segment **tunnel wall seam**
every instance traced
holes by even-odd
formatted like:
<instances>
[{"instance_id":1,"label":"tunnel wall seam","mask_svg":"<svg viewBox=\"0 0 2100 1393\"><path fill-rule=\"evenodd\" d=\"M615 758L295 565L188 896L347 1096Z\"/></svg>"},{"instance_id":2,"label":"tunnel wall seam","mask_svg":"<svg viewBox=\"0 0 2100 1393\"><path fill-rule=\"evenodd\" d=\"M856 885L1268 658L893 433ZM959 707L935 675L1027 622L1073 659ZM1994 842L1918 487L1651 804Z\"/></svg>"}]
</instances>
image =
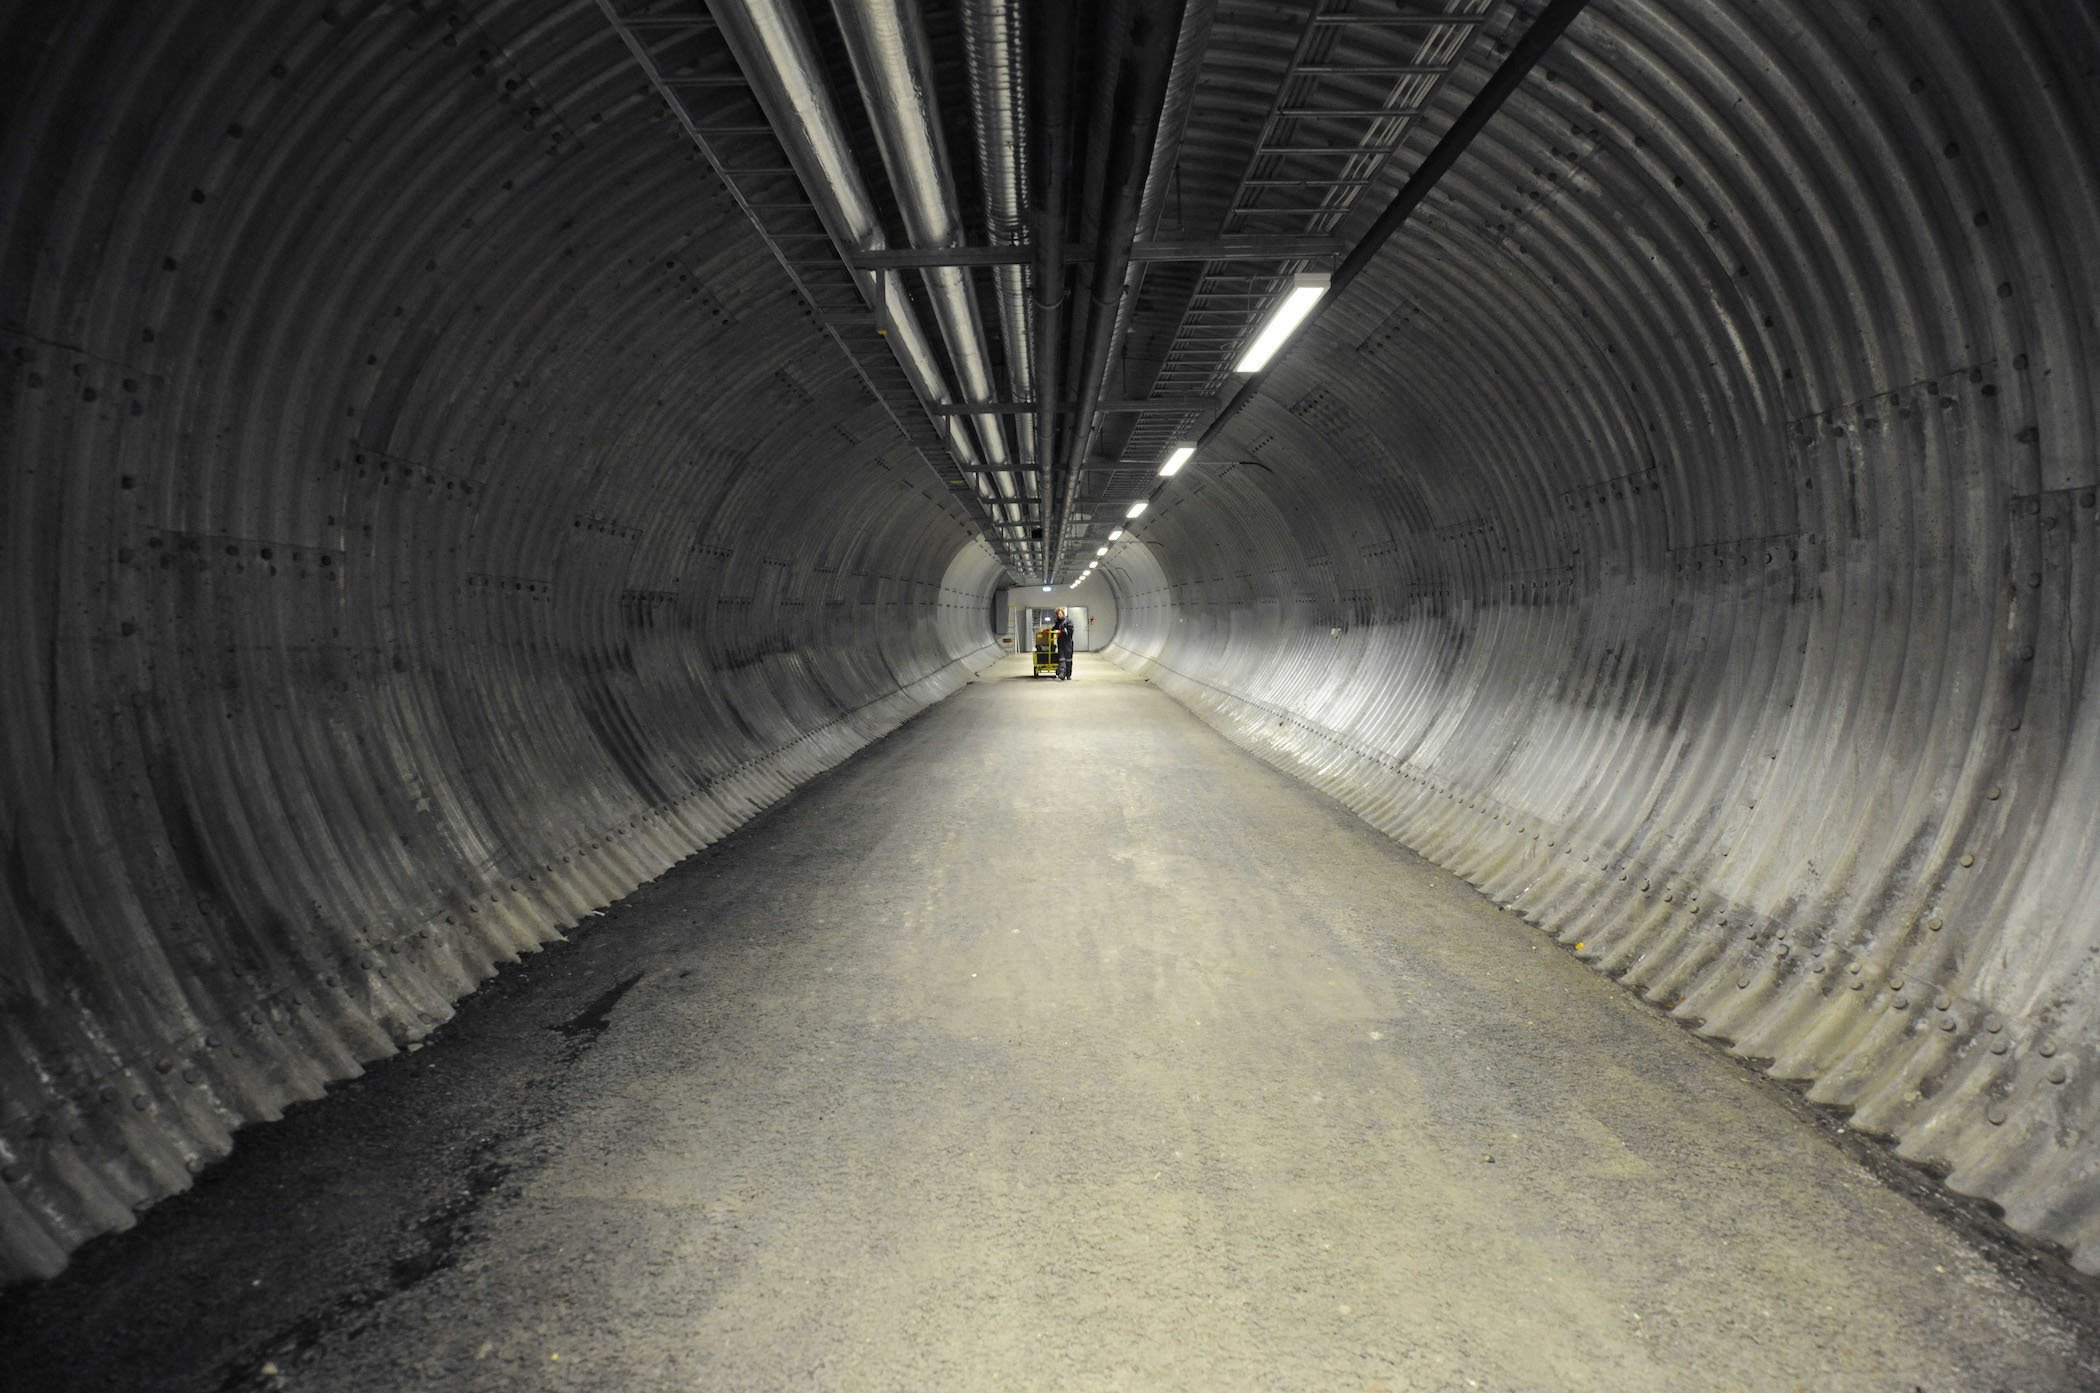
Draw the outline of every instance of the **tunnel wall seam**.
<instances>
[{"instance_id":1,"label":"tunnel wall seam","mask_svg":"<svg viewBox=\"0 0 2100 1393\"><path fill-rule=\"evenodd\" d=\"M391 967L373 966L373 991L363 1005L345 1004L330 1014L314 1008L326 999L308 983L290 980L252 998L244 1011L198 1022L180 1035L133 1047L111 1070L76 1083L142 1115L121 1165L113 1157L66 1170L41 1208L23 1202L31 1176L19 1175L0 1196L0 1228L7 1257L0 1282L58 1271L72 1248L100 1231L129 1227L135 1212L179 1189L232 1146L235 1128L270 1119L444 1025L454 1005L519 955L540 948L737 829L803 785L840 765L951 694L1002 656L996 644L986 644L769 751L673 802L582 837L578 866L564 877L547 866L542 915L490 917L479 932L447 931L454 915L403 924L399 935L365 939L371 951L405 958ZM10 1113L4 1124L13 1157L34 1153L30 1142L71 1106L56 1100L33 1114ZM199 1122L197 1108L176 1096L207 1089L240 1100ZM675 828L683 803L715 814L689 830ZM653 820L671 824L655 830L639 825Z\"/></svg>"},{"instance_id":2,"label":"tunnel wall seam","mask_svg":"<svg viewBox=\"0 0 2100 1393\"><path fill-rule=\"evenodd\" d=\"M1843 1107L1856 1129L1894 1142L1898 1154L1927 1166L1959 1190L1993 1200L2020 1197L1949 1171L1942 1138L1924 1135L1930 1124L1862 1107L1862 1098L1889 1079L1908 1079L1945 1065L1946 1035L2034 1050L2082 1073L2094 1066L2096 1053L2082 1042L2052 1042L2046 1033L2008 1031L1986 1004L1860 951L1816 949L1817 971L1899 1016L1915 1005L1920 1019L1945 1022L1942 1032L1884 1037L1864 1072L1873 1078L1835 1083L1821 1067L1786 1067L1744 1045L1739 1021L1782 1000L1797 984L1781 971L1791 950L1784 940L1802 927L1713 895L1680 868L1633 851L1549 839L1543 862L1525 809L1470 801L1426 776L1284 706L1234 693L1118 644L1105 654L1118 666L1153 683L1216 732L1264 762L1328 795L1383 834L1461 878L1492 902L1551 936L1590 966L1773 1075L1804 1084L1812 1101ZM1616 881L1638 884L1616 895L1617 912L1653 927L1681 917L1683 926L1665 942L1659 967L1609 941L1596 921L1615 912L1594 909L1572 917L1506 886L1521 861L1545 870L1553 852L1583 860L1572 872L1608 894ZM2034 1176L2040 1201L2011 1215L2015 1225L2064 1248L2087 1272L2097 1270L2082 1215L2057 1223L2054 1201L2078 1199L2083 1177ZM1472 815L1466 829L1419 836L1409 804L1430 796L1459 800ZM1680 915L1666 907L1682 894L1695 901ZM1722 933L1700 937L1692 929L1716 921ZM2002 1126L2007 1115L1995 1109L1985 1122ZM1607 863L1590 869L1593 855Z\"/></svg>"},{"instance_id":3,"label":"tunnel wall seam","mask_svg":"<svg viewBox=\"0 0 2100 1393\"><path fill-rule=\"evenodd\" d=\"M1106 563L1129 580L1115 655L1261 757L1339 796L1361 816L1580 950L1595 966L1832 1105L2089 1271L2100 1271L2100 729L2099 322L2100 18L2091 9L2026 0L1985 7L1776 0L1694 5L1595 0L1380 257L1274 369L1263 395L1169 485Z\"/></svg>"},{"instance_id":4,"label":"tunnel wall seam","mask_svg":"<svg viewBox=\"0 0 2100 1393\"><path fill-rule=\"evenodd\" d=\"M10 468L0 480L0 794L0 1281L56 1270L72 1247L190 1184L249 1125L430 1030L494 968L620 896L938 700L994 658L987 597L1004 572L944 482L898 434L588 0L494 0L470 8L357 0L327 7L37 0L0 11L0 438Z\"/></svg>"}]
</instances>

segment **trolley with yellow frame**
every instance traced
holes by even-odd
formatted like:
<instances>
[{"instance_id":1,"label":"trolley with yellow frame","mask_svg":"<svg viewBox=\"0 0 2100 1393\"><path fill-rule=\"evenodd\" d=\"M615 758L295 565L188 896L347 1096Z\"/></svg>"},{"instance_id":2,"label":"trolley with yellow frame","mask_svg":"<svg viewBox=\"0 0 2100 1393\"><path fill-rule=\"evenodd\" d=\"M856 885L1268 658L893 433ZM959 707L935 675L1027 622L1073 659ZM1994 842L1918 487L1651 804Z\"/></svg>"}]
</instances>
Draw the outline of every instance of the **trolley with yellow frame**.
<instances>
[{"instance_id":1,"label":"trolley with yellow frame","mask_svg":"<svg viewBox=\"0 0 2100 1393\"><path fill-rule=\"evenodd\" d=\"M1058 630L1053 626L1045 626L1036 630L1033 652L1032 677L1046 676L1059 676Z\"/></svg>"}]
</instances>

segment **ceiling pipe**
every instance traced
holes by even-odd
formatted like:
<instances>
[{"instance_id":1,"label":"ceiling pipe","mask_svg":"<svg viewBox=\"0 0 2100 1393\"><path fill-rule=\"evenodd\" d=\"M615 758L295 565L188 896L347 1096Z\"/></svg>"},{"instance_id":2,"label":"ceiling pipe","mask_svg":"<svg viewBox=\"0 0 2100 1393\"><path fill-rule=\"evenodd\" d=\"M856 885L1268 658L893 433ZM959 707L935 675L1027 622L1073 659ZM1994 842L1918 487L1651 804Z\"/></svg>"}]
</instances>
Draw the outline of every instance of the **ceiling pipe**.
<instances>
[{"instance_id":1,"label":"ceiling pipe","mask_svg":"<svg viewBox=\"0 0 2100 1393\"><path fill-rule=\"evenodd\" d=\"M978 147L978 166L990 245L1019 248L1027 239L1027 213L1023 199L1021 153L1028 139L1020 14L1014 0L964 0L962 7L968 89ZM1007 365L1009 400L1024 400L1035 384L1027 280L1020 264L992 267L998 320ZM1036 422L1031 414L1015 417L1016 446L1025 482L1039 500L1047 496L1039 475L1030 472L1037 460Z\"/></svg>"},{"instance_id":2,"label":"ceiling pipe","mask_svg":"<svg viewBox=\"0 0 2100 1393\"><path fill-rule=\"evenodd\" d=\"M1095 255L1092 300L1085 353L1077 382L1079 407L1063 447L1069 461L1050 552L1053 570L1065 550L1074 505L1126 282L1141 200L1161 122L1163 104L1170 67L1169 39L1179 33L1183 6L1177 2L1139 9L1133 16L1129 43L1117 79L1112 144L1106 167L1115 183L1102 218Z\"/></svg>"},{"instance_id":3,"label":"ceiling pipe","mask_svg":"<svg viewBox=\"0 0 2100 1393\"><path fill-rule=\"evenodd\" d=\"M888 249L887 240L822 75L822 66L805 16L791 0L708 0L708 7L829 235L844 255ZM871 271L856 274L864 297L877 312L889 342L916 391L925 402L944 404L954 401L931 344L901 283L894 276ZM1019 504L1005 505L989 482L968 429L954 416L936 419L957 462L970 472L979 495L991 502L1002 521L1016 521Z\"/></svg>"},{"instance_id":4,"label":"ceiling pipe","mask_svg":"<svg viewBox=\"0 0 2100 1393\"><path fill-rule=\"evenodd\" d=\"M1029 4L1023 12L1031 27L1025 55L1031 65L1026 94L1030 100L1030 197L1035 249L1032 283L1035 310L1034 395L1038 408L1035 423L1044 548L1044 580L1052 580L1053 560L1048 550L1057 488L1058 404L1060 399L1061 331L1067 293L1065 283L1066 184L1071 154L1072 11L1066 3Z\"/></svg>"},{"instance_id":5,"label":"ceiling pipe","mask_svg":"<svg viewBox=\"0 0 2100 1393\"><path fill-rule=\"evenodd\" d=\"M952 168L936 104L935 76L919 0L834 0L833 7L909 239L914 249L957 248L965 241ZM997 399L982 322L968 270L942 266L922 272L964 403L981 403ZM1003 420L995 415L970 416L1004 500L1020 498L1007 447Z\"/></svg>"}]
</instances>

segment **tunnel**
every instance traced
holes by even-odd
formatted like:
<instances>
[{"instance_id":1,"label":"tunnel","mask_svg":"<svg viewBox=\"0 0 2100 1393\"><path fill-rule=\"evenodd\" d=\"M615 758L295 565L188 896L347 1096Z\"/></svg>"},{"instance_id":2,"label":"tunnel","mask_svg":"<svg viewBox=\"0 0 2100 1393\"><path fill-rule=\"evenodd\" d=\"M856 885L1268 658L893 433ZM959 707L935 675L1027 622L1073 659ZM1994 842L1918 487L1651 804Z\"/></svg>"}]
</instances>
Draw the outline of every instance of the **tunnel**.
<instances>
[{"instance_id":1,"label":"tunnel","mask_svg":"<svg viewBox=\"0 0 2100 1393\"><path fill-rule=\"evenodd\" d=\"M2089 1304L2100 1272L2100 16L2078 0L22 0L1 19L8 894L0 900L0 1272L17 1329L84 1311L181 1214L294 1129L323 1151L357 1095L621 941L623 914L668 914L694 943L763 903L765 952L884 942L1030 907L1011 942L1094 923L1113 954L1153 952L1160 983L1242 930L1285 958L1318 904L1355 906L1388 864L1430 879L1360 926L1444 966L1447 996L1507 1015L1475 1071L1439 1090L1493 1091L1532 1011L1507 971L1553 984L1790 1110L1798 1134ZM581 1022L563 1044L607 1050L650 994L762 971L729 959L576 978ZM1371 1386L1362 1372L1026 1365L985 1386ZM1091 635L1069 688L1025 676L1024 614L1084 608ZM1389 1387L1631 1387L1604 1364L1528 1374L1514 1353ZM1556 1057L1595 1076L1641 1076L1634 1031L1583 1027ZM1805 1192L1793 1148L1745 1127L1740 1184ZM918 888L851 901L853 866L920 828L907 864ZM1833 1245L1930 1276L1936 1260L1861 1213ZM816 1367L745 1366L714 1386L864 1386ZM814 830L826 800L874 779L861 832ZM2100 1355L2059 1337L2061 1387L2100 1386ZM1236 1050L1272 1027L1212 996ZM917 1386L978 1386L931 1346ZM1231 869L1190 849L1232 815ZM1708 1386L1795 1387L1750 1364ZM1189 1116L1224 1129L1234 1103L1208 1094Z\"/></svg>"}]
</instances>

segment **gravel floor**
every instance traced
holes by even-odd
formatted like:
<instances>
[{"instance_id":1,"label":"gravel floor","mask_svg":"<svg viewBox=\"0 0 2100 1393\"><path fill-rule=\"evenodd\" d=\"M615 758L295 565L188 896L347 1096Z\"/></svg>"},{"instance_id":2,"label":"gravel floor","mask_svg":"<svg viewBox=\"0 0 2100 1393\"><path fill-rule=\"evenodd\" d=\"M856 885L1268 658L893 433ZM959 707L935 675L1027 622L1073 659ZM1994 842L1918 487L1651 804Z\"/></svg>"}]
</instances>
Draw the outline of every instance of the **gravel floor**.
<instances>
[{"instance_id":1,"label":"gravel floor","mask_svg":"<svg viewBox=\"0 0 2100 1393\"><path fill-rule=\"evenodd\" d=\"M1241 753L1148 684L1084 658L1075 683L1034 682L1012 659L832 775L490 985L429 1043L250 1136L195 1190L87 1249L62 1280L11 1294L0 1311L0 1367L50 1389L816 1389L2047 1390L2100 1388L2088 1290L2028 1273L2026 1257L1935 1211L1831 1123L1315 793Z\"/></svg>"}]
</instances>

